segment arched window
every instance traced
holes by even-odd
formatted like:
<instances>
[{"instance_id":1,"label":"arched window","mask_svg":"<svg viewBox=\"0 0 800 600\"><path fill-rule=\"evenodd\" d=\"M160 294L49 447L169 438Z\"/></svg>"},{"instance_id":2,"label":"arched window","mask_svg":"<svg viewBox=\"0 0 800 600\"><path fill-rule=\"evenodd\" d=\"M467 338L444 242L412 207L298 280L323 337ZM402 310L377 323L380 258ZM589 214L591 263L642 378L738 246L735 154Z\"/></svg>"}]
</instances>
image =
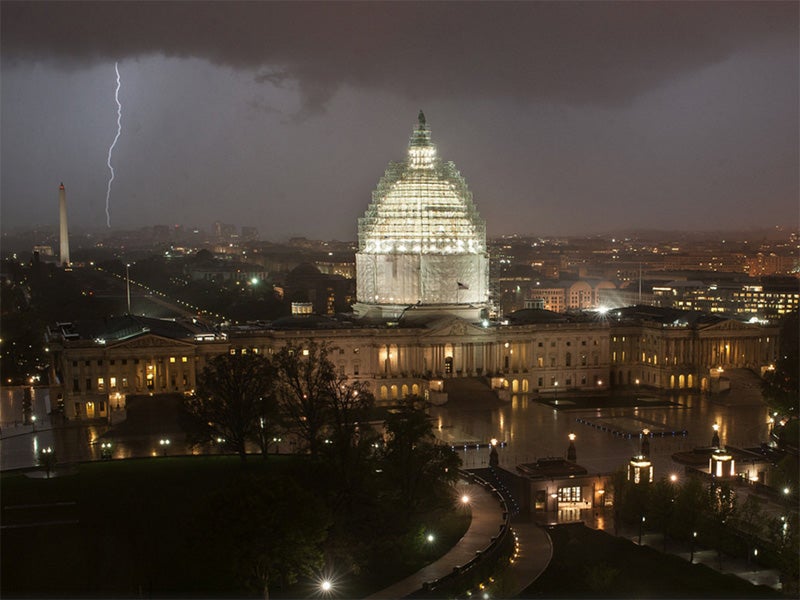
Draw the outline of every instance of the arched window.
<instances>
[{"instance_id":1,"label":"arched window","mask_svg":"<svg viewBox=\"0 0 800 600\"><path fill-rule=\"evenodd\" d=\"M409 394L409 388L407 384L403 384L401 388L401 393L404 398L408 396Z\"/></svg>"},{"instance_id":2,"label":"arched window","mask_svg":"<svg viewBox=\"0 0 800 600\"><path fill-rule=\"evenodd\" d=\"M388 399L388 389L386 385L382 385L380 389L380 397L383 401Z\"/></svg>"},{"instance_id":3,"label":"arched window","mask_svg":"<svg viewBox=\"0 0 800 600\"><path fill-rule=\"evenodd\" d=\"M398 397L398 389L397 385L393 384L391 387L391 395L392 399L397 399Z\"/></svg>"},{"instance_id":4,"label":"arched window","mask_svg":"<svg viewBox=\"0 0 800 600\"><path fill-rule=\"evenodd\" d=\"M418 396L419 394L419 385L417 384L412 384L411 389L412 396L413 395Z\"/></svg>"}]
</instances>

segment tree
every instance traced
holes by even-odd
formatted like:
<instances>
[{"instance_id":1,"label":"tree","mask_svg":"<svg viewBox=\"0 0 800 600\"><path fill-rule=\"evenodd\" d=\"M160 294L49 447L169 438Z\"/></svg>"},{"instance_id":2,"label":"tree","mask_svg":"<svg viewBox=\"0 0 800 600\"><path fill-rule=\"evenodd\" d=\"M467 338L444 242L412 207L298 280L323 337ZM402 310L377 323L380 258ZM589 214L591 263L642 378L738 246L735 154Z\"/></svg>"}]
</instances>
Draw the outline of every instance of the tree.
<instances>
[{"instance_id":1,"label":"tree","mask_svg":"<svg viewBox=\"0 0 800 600\"><path fill-rule=\"evenodd\" d=\"M662 478L654 484L650 492L648 514L651 518L654 527L661 531L663 538L663 542L662 551L666 552L667 539L671 524L674 508L676 493L675 485L668 478Z\"/></svg>"},{"instance_id":2,"label":"tree","mask_svg":"<svg viewBox=\"0 0 800 600\"><path fill-rule=\"evenodd\" d=\"M708 487L706 504L707 514L709 518L710 532L717 551L720 571L722 568L722 550L726 545L730 532L729 520L733 517L736 511L736 492L726 483L713 484Z\"/></svg>"},{"instance_id":3,"label":"tree","mask_svg":"<svg viewBox=\"0 0 800 600\"><path fill-rule=\"evenodd\" d=\"M362 490L365 479L370 471L376 442L379 437L368 423L369 412L374 405L374 397L365 382L348 382L345 376L339 376L330 382L327 395L326 393L331 443L327 449L341 484L340 488L344 496L351 499Z\"/></svg>"},{"instance_id":4,"label":"tree","mask_svg":"<svg viewBox=\"0 0 800 600\"><path fill-rule=\"evenodd\" d=\"M250 439L260 439L266 427L273 427L273 421L266 421L275 411L268 407L272 397L270 391L273 379L273 370L267 358L257 354L226 354L215 357L203 370L198 379L197 394L186 401L187 410L209 426L206 432L206 439L223 438L227 446L239 454L243 461L246 457L246 442Z\"/></svg>"},{"instance_id":5,"label":"tree","mask_svg":"<svg viewBox=\"0 0 800 600\"><path fill-rule=\"evenodd\" d=\"M305 448L313 456L318 456L323 442L323 437L329 423L329 408L332 385L337 379L334 364L327 358L331 347L326 343L319 344L309 339L304 348L290 343L273 356L273 364L276 370L276 383L275 392L277 401L287 420L305 443Z\"/></svg>"},{"instance_id":6,"label":"tree","mask_svg":"<svg viewBox=\"0 0 800 600\"><path fill-rule=\"evenodd\" d=\"M771 519L768 523L769 537L775 546L784 594L790 597L798 597L798 579L800 579L800 542L798 512L790 510L789 514Z\"/></svg>"},{"instance_id":7,"label":"tree","mask_svg":"<svg viewBox=\"0 0 800 600\"><path fill-rule=\"evenodd\" d=\"M695 477L689 477L678 489L675 500L674 521L673 519L674 530L679 537L693 541L694 535L700 524L700 518L705 502L706 491L703 483Z\"/></svg>"},{"instance_id":8,"label":"tree","mask_svg":"<svg viewBox=\"0 0 800 600\"><path fill-rule=\"evenodd\" d=\"M227 567L242 587L253 592L258 592L268 599L270 586L284 588L297 582L299 578L319 572L323 565L322 545L326 541L330 524L330 516L320 496L299 485L291 478L282 478L279 483L248 473L243 473L239 478L211 497L206 508L207 514L201 514L201 521L208 524L207 538L217 547L217 560Z\"/></svg>"},{"instance_id":9,"label":"tree","mask_svg":"<svg viewBox=\"0 0 800 600\"><path fill-rule=\"evenodd\" d=\"M385 474L397 485L395 499L407 517L424 504L433 504L443 499L451 489L450 485L457 480L460 460L450 447L436 444L432 426L425 409L424 401L417 397L408 397L401 402L397 411L391 414L385 424L387 439L384 455Z\"/></svg>"},{"instance_id":10,"label":"tree","mask_svg":"<svg viewBox=\"0 0 800 600\"><path fill-rule=\"evenodd\" d=\"M774 410L787 415L797 415L797 399L800 388L800 316L796 310L782 317L780 325L778 357L774 369L766 372L763 390L766 401Z\"/></svg>"}]
</instances>

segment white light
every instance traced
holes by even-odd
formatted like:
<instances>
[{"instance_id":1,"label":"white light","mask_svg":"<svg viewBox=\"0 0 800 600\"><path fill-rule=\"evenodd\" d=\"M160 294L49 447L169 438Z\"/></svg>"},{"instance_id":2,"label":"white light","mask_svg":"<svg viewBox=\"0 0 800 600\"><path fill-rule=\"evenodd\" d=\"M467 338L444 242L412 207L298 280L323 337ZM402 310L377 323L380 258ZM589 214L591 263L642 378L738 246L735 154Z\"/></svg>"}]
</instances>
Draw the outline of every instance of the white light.
<instances>
[{"instance_id":1,"label":"white light","mask_svg":"<svg viewBox=\"0 0 800 600\"><path fill-rule=\"evenodd\" d=\"M322 590L322 591L327 592L331 590L332 588L332 584L329 580L325 580L321 582L320 586Z\"/></svg>"},{"instance_id":2,"label":"white light","mask_svg":"<svg viewBox=\"0 0 800 600\"><path fill-rule=\"evenodd\" d=\"M463 495L462 494L461 501L463 504L467 504L470 502L470 498L467 494Z\"/></svg>"}]
</instances>

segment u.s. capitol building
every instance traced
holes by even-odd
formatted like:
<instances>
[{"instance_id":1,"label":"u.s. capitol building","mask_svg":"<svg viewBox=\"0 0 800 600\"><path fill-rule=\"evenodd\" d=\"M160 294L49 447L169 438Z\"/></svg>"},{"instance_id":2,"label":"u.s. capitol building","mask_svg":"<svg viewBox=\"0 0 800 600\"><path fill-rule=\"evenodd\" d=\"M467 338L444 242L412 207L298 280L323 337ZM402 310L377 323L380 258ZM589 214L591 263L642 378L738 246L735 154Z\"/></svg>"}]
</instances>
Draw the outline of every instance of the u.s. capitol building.
<instances>
[{"instance_id":1,"label":"u.s. capitol building","mask_svg":"<svg viewBox=\"0 0 800 600\"><path fill-rule=\"evenodd\" d=\"M596 391L637 384L658 389L711 390L720 368L749 368L758 372L775 362L778 328L685 311L639 306L615 310L606 314L565 315L537 309L519 311L500 321L488 319L489 284L486 228L465 181L453 164L439 159L426 119L420 112L404 161L389 164L358 227L357 302L346 319L297 314L260 327L206 330L197 322L168 321L132 315L106 319L101 327L78 323L51 327L49 342L68 418L104 418L130 394L191 393L198 375L209 358L222 353L273 353L288 343L301 346L311 340L328 342L334 349L330 356L340 372L353 379L368 381L379 402L389 402L409 394L426 395L437 401L447 401L448 382L455 378L475 378L496 389L501 397Z\"/></svg>"}]
</instances>

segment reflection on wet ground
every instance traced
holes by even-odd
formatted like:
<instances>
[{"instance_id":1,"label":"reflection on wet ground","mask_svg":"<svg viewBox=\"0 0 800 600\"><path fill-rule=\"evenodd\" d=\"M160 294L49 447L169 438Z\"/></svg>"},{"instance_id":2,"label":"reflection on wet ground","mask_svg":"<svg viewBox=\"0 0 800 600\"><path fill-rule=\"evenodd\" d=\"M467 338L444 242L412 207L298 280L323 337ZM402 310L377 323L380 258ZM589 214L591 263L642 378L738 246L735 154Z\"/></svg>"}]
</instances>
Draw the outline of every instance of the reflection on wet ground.
<instances>
[{"instance_id":1,"label":"reflection on wet ground","mask_svg":"<svg viewBox=\"0 0 800 600\"><path fill-rule=\"evenodd\" d=\"M493 437L507 444L499 450L500 465L512 471L521 463L532 462L541 457L564 457L569 444L568 433L576 433L577 462L591 473L608 473L620 468L640 451L640 432L647 427L655 435L650 441L650 454L658 477L680 469L670 460L673 453L711 444L712 424L719 424L719 434L723 444L739 447L756 447L769 436L768 407L751 393L738 393L735 388L722 397L704 397L697 394L649 395L631 404L631 397L610 395L593 399L575 398L569 405L556 407L518 394L507 403L497 401L490 405L451 400L448 404L430 409L436 436L443 442L457 446L467 468L488 465L488 443ZM3 470L35 466L40 447L53 447L60 463L102 458L101 442L111 442L113 458L178 454L214 453L221 451L218 445L194 446L187 440L184 427L171 425L157 412L148 416L149 427L141 431L130 430L124 438L108 434L109 426L106 422L63 423L59 416L49 416L50 394L48 388L35 388L33 395L34 411L39 417L35 426L21 424L21 388L4 389L0 401L0 466ZM294 450L287 441L279 450L285 452ZM464 450L463 443L472 443L472 448ZM475 443L484 445L475 450Z\"/></svg>"}]
</instances>

